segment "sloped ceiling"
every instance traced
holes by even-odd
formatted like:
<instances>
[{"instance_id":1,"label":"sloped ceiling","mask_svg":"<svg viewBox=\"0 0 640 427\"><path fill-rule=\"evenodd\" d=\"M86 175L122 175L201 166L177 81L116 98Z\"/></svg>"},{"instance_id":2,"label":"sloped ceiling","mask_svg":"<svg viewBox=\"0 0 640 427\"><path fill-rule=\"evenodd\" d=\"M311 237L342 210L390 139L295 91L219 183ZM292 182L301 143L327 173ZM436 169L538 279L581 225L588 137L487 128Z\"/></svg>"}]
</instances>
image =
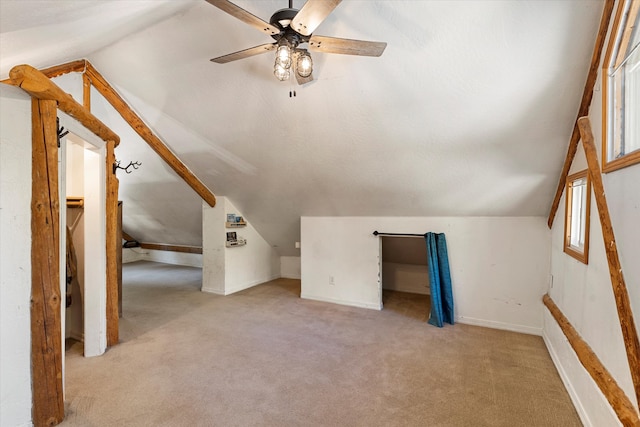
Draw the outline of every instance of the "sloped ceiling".
<instances>
[{"instance_id":1,"label":"sloped ceiling","mask_svg":"<svg viewBox=\"0 0 640 427\"><path fill-rule=\"evenodd\" d=\"M293 243L299 239L299 218L303 215L372 216L507 216L547 215L584 85L603 4L602 0L514 1L343 1L314 34L388 42L387 49L380 59L313 53L315 81L302 87L276 81L272 74L273 56L266 54L223 65L211 63L208 59L271 41L268 37L203 1L1 1L0 71L3 77L17 63L46 66L82 57L88 58L145 120L215 194L227 196L282 255L298 255ZM200 244L200 199L167 168L136 147L140 142L133 137L124 139L116 154L119 158L143 161L144 166L131 176L121 176L121 195L125 202L125 225L146 240L169 243ZM235 0L238 5L267 21L274 11L287 6L287 1Z\"/></svg>"}]
</instances>

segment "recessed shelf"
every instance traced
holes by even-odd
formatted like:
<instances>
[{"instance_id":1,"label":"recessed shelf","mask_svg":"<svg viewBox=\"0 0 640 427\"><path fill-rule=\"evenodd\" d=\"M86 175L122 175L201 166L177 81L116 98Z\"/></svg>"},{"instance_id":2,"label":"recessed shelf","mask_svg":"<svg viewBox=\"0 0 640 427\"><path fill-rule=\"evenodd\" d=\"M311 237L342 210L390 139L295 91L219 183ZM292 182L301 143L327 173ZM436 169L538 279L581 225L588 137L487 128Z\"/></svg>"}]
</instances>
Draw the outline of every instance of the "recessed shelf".
<instances>
[{"instance_id":1,"label":"recessed shelf","mask_svg":"<svg viewBox=\"0 0 640 427\"><path fill-rule=\"evenodd\" d=\"M241 221L243 222L226 222L226 228L238 228L243 227L247 225L245 221Z\"/></svg>"}]
</instances>

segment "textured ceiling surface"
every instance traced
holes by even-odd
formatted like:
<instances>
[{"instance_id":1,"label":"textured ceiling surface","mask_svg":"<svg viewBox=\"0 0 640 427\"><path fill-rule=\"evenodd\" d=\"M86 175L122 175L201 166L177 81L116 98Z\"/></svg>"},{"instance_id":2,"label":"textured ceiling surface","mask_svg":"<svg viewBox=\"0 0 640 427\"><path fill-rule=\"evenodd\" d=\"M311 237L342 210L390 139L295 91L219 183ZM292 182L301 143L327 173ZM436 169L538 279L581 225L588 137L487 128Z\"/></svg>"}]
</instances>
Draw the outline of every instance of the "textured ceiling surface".
<instances>
[{"instance_id":1,"label":"textured ceiling surface","mask_svg":"<svg viewBox=\"0 0 640 427\"><path fill-rule=\"evenodd\" d=\"M397 0L343 1L313 34L387 42L386 52L379 58L313 53L315 81L302 87L277 81L273 75L273 55L269 53L222 65L211 63L208 59L271 41L269 37L202 1L0 1L0 74L5 77L12 66L22 62L42 67L86 56L156 132L215 194L227 196L282 255L296 255L300 216L514 216L547 215L583 89L603 4L601 0L497 1L403 1ZM121 192L125 205L125 226L146 240L197 245L200 239L200 199L148 150L136 147L142 142L118 125L113 129L126 137L116 153L119 158L144 162L138 173L121 177ZM288 2L235 0L237 4L265 20Z\"/></svg>"}]
</instances>

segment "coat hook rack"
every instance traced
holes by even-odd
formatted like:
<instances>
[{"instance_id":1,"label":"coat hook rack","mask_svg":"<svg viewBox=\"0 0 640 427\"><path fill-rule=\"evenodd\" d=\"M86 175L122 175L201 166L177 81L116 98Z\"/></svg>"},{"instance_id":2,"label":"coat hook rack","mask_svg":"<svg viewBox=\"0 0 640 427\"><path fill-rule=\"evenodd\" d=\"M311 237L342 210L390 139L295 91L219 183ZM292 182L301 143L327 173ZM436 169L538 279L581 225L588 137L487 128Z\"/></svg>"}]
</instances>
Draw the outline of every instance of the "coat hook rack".
<instances>
[{"instance_id":1,"label":"coat hook rack","mask_svg":"<svg viewBox=\"0 0 640 427\"><path fill-rule=\"evenodd\" d=\"M64 129L66 128L60 126L60 122L58 117L56 118L57 128L57 144L59 149L61 145L61 139L69 133L69 131Z\"/></svg>"},{"instance_id":2,"label":"coat hook rack","mask_svg":"<svg viewBox=\"0 0 640 427\"><path fill-rule=\"evenodd\" d=\"M121 169L125 171L128 175L129 174L134 170L136 170L142 165L141 162L131 162L125 167L120 166L121 161L117 161L117 162L113 164L113 173L115 174L117 170L117 169ZM132 171L128 169L133 168Z\"/></svg>"}]
</instances>

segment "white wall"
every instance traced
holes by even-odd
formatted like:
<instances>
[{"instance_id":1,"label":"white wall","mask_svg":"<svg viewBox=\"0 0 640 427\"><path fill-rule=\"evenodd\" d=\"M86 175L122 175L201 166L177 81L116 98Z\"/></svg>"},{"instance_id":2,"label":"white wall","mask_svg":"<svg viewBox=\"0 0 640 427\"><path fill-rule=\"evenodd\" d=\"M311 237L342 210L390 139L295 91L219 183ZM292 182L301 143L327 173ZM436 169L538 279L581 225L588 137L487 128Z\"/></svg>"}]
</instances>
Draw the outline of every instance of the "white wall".
<instances>
[{"instance_id":1,"label":"white wall","mask_svg":"<svg viewBox=\"0 0 640 427\"><path fill-rule=\"evenodd\" d=\"M381 305L379 276L380 238L372 235L373 230L394 233L409 233L446 232L453 286L456 319L461 322L536 334L541 333L543 323L541 298L547 287L549 267L549 250L550 233L542 217L301 217L302 235L302 297L356 306L380 309ZM329 284L332 277L334 285Z\"/></svg>"},{"instance_id":2,"label":"white wall","mask_svg":"<svg viewBox=\"0 0 640 427\"><path fill-rule=\"evenodd\" d=\"M226 215L230 213L243 216L241 212L225 197L217 197L216 207L212 208L203 203L203 291L227 295L253 286L280 277L280 258L277 253L262 237L251 224L249 219L245 218L247 227L225 229ZM238 238L246 239L247 245L225 248L226 232L236 232Z\"/></svg>"},{"instance_id":3,"label":"white wall","mask_svg":"<svg viewBox=\"0 0 640 427\"><path fill-rule=\"evenodd\" d=\"M31 384L31 363L30 349L31 345L30 322L31 267L31 128L30 98L21 90L0 84L0 178L0 426L22 426L31 425L31 409L32 405Z\"/></svg>"},{"instance_id":4,"label":"white wall","mask_svg":"<svg viewBox=\"0 0 640 427\"><path fill-rule=\"evenodd\" d=\"M203 267L203 258L201 254L156 250L152 249L136 248L138 251L138 260L158 262L168 264L180 265L196 267Z\"/></svg>"},{"instance_id":5,"label":"white wall","mask_svg":"<svg viewBox=\"0 0 640 427\"><path fill-rule=\"evenodd\" d=\"M282 278L301 279L301 258L293 256L280 256L280 274Z\"/></svg>"},{"instance_id":6,"label":"white wall","mask_svg":"<svg viewBox=\"0 0 640 427\"><path fill-rule=\"evenodd\" d=\"M619 384L636 407L635 396L611 284L597 206L593 195L591 200L590 245L588 266L563 253L565 199L563 195L552 229L551 272L553 276L553 286L549 291L551 297ZM623 272L635 318L636 327L640 326L640 266L637 261L640 248L640 165L635 165L624 169L605 174L603 181ZM579 362L570 346L550 315L545 314L544 337L550 352L584 424L588 426L621 425L594 382ZM597 149L601 160L602 128L601 124L602 96L601 91L595 91L590 116ZM582 144L579 144L577 155L571 167L571 173L587 168ZM600 77L595 88L601 87Z\"/></svg>"}]
</instances>

